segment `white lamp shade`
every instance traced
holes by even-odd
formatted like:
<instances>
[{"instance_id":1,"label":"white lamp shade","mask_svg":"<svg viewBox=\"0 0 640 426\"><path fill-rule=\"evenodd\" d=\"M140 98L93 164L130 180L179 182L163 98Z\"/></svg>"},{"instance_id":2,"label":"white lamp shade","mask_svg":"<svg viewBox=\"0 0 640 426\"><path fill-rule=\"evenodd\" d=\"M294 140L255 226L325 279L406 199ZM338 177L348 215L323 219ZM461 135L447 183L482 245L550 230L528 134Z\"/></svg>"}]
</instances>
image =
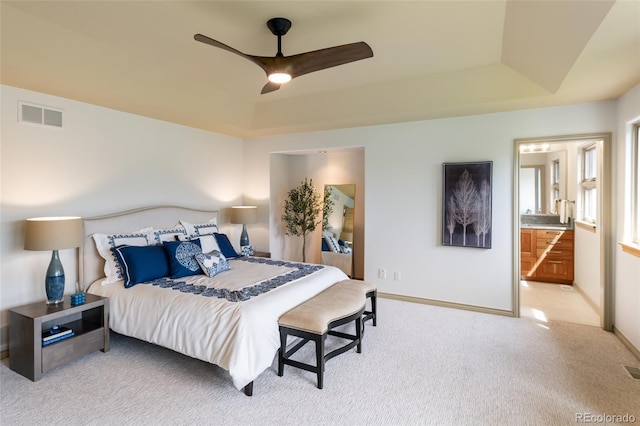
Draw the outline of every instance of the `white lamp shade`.
<instances>
[{"instance_id":1,"label":"white lamp shade","mask_svg":"<svg viewBox=\"0 0 640 426\"><path fill-rule=\"evenodd\" d=\"M234 206L231 210L231 223L238 224L249 224L256 223L258 219L257 214L257 206Z\"/></svg>"},{"instance_id":2,"label":"white lamp shade","mask_svg":"<svg viewBox=\"0 0 640 426\"><path fill-rule=\"evenodd\" d=\"M36 251L53 250L59 250L78 247L82 245L83 237L83 225L81 217L41 217L26 219L26 227L24 249Z\"/></svg>"}]
</instances>

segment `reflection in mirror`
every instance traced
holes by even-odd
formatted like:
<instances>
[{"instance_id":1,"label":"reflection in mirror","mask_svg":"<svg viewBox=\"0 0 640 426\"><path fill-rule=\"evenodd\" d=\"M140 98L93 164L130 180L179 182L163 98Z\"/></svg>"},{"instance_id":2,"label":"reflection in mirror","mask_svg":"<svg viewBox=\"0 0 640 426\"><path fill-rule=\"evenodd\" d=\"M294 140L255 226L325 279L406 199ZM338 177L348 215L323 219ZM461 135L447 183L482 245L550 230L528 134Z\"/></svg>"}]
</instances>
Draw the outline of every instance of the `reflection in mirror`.
<instances>
[{"instance_id":1,"label":"reflection in mirror","mask_svg":"<svg viewBox=\"0 0 640 426\"><path fill-rule=\"evenodd\" d=\"M541 213L545 210L544 201L545 203L544 190L544 166L522 166L520 169L520 185L519 189L520 197L520 214L534 214Z\"/></svg>"},{"instance_id":2,"label":"reflection in mirror","mask_svg":"<svg viewBox=\"0 0 640 426\"><path fill-rule=\"evenodd\" d=\"M353 241L355 210L355 184L343 184L339 185L325 185L325 196L330 198L333 202L333 206L329 215L323 218L322 263L325 264L335 266L342 270L346 274L351 277L353 269Z\"/></svg>"}]
</instances>

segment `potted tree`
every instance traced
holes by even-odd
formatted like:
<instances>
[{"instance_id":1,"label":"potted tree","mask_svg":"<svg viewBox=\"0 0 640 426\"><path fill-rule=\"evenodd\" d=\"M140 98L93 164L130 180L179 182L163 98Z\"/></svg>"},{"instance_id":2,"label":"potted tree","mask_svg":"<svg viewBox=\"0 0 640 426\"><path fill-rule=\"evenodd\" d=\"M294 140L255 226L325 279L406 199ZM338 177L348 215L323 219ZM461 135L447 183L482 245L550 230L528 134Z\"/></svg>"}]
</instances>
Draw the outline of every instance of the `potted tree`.
<instances>
[{"instance_id":1,"label":"potted tree","mask_svg":"<svg viewBox=\"0 0 640 426\"><path fill-rule=\"evenodd\" d=\"M319 215L321 211L325 211L327 204L323 204L321 196L313 185L312 180L306 178L301 184L288 192L288 197L285 201L285 205L282 219L286 224L287 230L286 235L303 236L302 253L302 261L306 263L306 237L308 233L314 231L320 222ZM324 199L327 200L326 190Z\"/></svg>"}]
</instances>

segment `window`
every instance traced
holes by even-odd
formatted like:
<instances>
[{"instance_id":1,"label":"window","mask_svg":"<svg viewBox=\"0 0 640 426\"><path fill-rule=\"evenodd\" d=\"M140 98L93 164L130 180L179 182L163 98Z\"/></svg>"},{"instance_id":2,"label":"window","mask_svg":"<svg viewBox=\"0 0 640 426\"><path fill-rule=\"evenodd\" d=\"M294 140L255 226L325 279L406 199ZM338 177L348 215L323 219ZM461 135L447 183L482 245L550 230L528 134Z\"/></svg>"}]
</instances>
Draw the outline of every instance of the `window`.
<instances>
[{"instance_id":1,"label":"window","mask_svg":"<svg viewBox=\"0 0 640 426\"><path fill-rule=\"evenodd\" d=\"M581 156L582 169L581 178L581 188L582 220L589 223L595 224L597 217L597 147L595 143L582 147Z\"/></svg>"},{"instance_id":2,"label":"window","mask_svg":"<svg viewBox=\"0 0 640 426\"><path fill-rule=\"evenodd\" d=\"M640 123L635 123L633 131L633 199L632 203L633 220L633 242L640 245Z\"/></svg>"}]
</instances>

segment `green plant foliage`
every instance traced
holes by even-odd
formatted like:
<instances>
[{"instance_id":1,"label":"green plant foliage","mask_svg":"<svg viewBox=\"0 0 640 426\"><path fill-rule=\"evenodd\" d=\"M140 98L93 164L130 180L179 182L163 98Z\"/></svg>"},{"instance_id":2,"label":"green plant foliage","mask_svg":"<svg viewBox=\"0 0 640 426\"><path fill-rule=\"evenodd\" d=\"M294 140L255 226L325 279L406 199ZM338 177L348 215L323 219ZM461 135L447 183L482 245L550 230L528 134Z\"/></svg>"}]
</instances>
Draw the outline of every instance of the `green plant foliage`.
<instances>
[{"instance_id":1,"label":"green plant foliage","mask_svg":"<svg viewBox=\"0 0 640 426\"><path fill-rule=\"evenodd\" d=\"M323 218L322 219L322 230L325 231L330 228L329 223L329 218L333 212L333 207L335 203L332 198L332 193L328 186L325 185L324 192Z\"/></svg>"},{"instance_id":2,"label":"green plant foliage","mask_svg":"<svg viewBox=\"0 0 640 426\"><path fill-rule=\"evenodd\" d=\"M286 224L287 228L287 235L299 236L303 236L302 257L304 263L306 260L305 250L307 233L314 231L319 223L318 217L322 209L321 196L313 185L312 180L306 178L301 184L288 192L288 197L285 201L285 206L282 219Z\"/></svg>"}]
</instances>

